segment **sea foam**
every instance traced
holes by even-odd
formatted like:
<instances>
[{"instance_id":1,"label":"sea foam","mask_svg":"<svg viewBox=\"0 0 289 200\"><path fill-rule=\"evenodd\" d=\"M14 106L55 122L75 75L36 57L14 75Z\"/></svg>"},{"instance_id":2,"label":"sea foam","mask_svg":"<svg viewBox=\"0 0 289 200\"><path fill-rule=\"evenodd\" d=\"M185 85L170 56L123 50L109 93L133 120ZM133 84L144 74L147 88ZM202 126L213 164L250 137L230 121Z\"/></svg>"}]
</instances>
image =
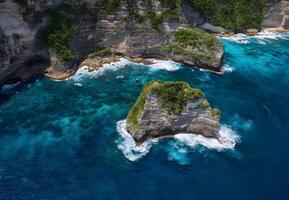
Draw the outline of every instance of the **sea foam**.
<instances>
[{"instance_id":1,"label":"sea foam","mask_svg":"<svg viewBox=\"0 0 289 200\"><path fill-rule=\"evenodd\" d=\"M220 37L221 39L228 40L241 44L247 44L251 42L250 39L256 39L258 43L264 45L271 40L275 40L282 39L289 40L289 34L287 33L279 33L275 32L263 31L254 36L248 36L244 34L236 34L232 36L226 37Z\"/></svg>"},{"instance_id":2,"label":"sea foam","mask_svg":"<svg viewBox=\"0 0 289 200\"><path fill-rule=\"evenodd\" d=\"M8 90L12 89L16 87L20 84L21 84L21 82L17 82L13 84L7 84L2 86L0 89L4 90Z\"/></svg>"},{"instance_id":3,"label":"sea foam","mask_svg":"<svg viewBox=\"0 0 289 200\"><path fill-rule=\"evenodd\" d=\"M157 142L157 140L153 140L145 142L139 146L136 146L135 142L131 135L127 132L126 127L126 120L122 120L117 122L117 130L121 137L117 141L116 140L118 149L120 149L126 158L131 161L135 161L138 160L144 156L148 153L152 146L152 144Z\"/></svg>"},{"instance_id":4,"label":"sea foam","mask_svg":"<svg viewBox=\"0 0 289 200\"><path fill-rule=\"evenodd\" d=\"M175 71L179 69L183 65L169 60L168 61L153 59L147 59L153 63L149 65L147 65L140 63L135 63L131 61L124 58L123 58L119 60L119 61L106 64L105 64L98 70L93 71L89 71L89 70L88 66L84 66L78 69L76 73L72 76L65 80L69 80L80 81L83 77L90 78L95 78L105 74L108 71L115 71L126 66L130 64L146 66L150 68L152 70L160 70ZM123 78L123 76L119 76L116 78Z\"/></svg>"},{"instance_id":5,"label":"sea foam","mask_svg":"<svg viewBox=\"0 0 289 200\"><path fill-rule=\"evenodd\" d=\"M199 145L206 147L208 149L220 151L230 149L228 150L233 150L236 145L240 140L238 135L229 127L225 125L222 125L220 130L218 139L214 138L207 138L200 135L181 133L174 136L171 145L175 147L178 146L174 144L181 143L190 148L195 148ZM117 122L117 130L121 137L116 141L118 149L120 149L126 158L131 161L136 161L140 159L144 156L148 154L153 144L158 142L158 139L151 140L146 142L139 146L136 146L135 142L131 135L127 132L126 127L126 120L122 120ZM173 151L175 152L170 152L168 157L170 161L177 155L181 152L181 154L186 153L186 150L178 148Z\"/></svg>"},{"instance_id":6,"label":"sea foam","mask_svg":"<svg viewBox=\"0 0 289 200\"><path fill-rule=\"evenodd\" d=\"M151 69L155 69L158 70L158 69L170 71L174 71L179 70L182 66L183 65L170 60L162 60L152 59L148 59L148 61L150 61L154 64L148 65Z\"/></svg>"},{"instance_id":7,"label":"sea foam","mask_svg":"<svg viewBox=\"0 0 289 200\"><path fill-rule=\"evenodd\" d=\"M105 74L106 71L115 71L119 69L124 67L130 63L132 63L128 60L123 58L119 60L120 61L110 63L108 64L104 64L99 70L89 71L88 66L84 66L78 69L76 73L67 80L69 80L70 79L76 81L78 81L82 79L83 77L94 78Z\"/></svg>"}]
</instances>

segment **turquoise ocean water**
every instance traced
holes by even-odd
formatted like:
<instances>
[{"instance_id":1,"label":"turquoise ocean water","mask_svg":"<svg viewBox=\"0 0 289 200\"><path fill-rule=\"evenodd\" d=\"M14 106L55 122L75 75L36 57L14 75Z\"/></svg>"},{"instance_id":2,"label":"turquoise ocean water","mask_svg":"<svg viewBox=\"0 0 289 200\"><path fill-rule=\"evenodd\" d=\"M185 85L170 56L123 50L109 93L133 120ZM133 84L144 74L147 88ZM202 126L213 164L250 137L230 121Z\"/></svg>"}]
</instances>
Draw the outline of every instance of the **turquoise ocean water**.
<instances>
[{"instance_id":1,"label":"turquoise ocean water","mask_svg":"<svg viewBox=\"0 0 289 200\"><path fill-rule=\"evenodd\" d=\"M139 200L180 199L288 199L289 189L289 37L284 35L263 34L257 37L248 38L243 36L238 36L228 39L219 39L224 43L226 52L225 66L227 70L223 75L219 75L197 70L171 62L158 62L152 66L137 65L124 60L117 64L105 66L100 72L89 73L81 69L76 75L65 81L54 81L47 78L38 78L33 81L12 86L4 86L0 93L0 200L37 199L61 200L68 199L135 199ZM180 135L171 139L149 142L136 149L133 142L123 129L127 113L145 84L151 80L186 81L195 87L202 89L213 106L222 110L222 128L220 133L231 142L223 144L197 136Z\"/></svg>"}]
</instances>

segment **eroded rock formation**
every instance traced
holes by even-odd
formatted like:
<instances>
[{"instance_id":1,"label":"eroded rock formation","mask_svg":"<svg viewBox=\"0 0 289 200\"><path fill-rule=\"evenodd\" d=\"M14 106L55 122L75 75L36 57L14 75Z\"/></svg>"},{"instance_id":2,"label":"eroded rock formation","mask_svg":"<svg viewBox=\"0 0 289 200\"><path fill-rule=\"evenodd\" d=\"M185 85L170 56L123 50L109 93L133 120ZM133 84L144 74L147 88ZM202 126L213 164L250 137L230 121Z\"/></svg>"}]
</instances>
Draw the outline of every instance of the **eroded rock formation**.
<instances>
[{"instance_id":1,"label":"eroded rock formation","mask_svg":"<svg viewBox=\"0 0 289 200\"><path fill-rule=\"evenodd\" d=\"M127 121L127 131L131 134L135 141L140 143L150 139L161 137L172 136L179 133L200 134L206 137L216 137L220 128L219 118L220 120L220 111L217 109L212 109L205 96L199 89L192 88L188 83L182 82L168 82L152 81L145 86L142 92L128 114Z\"/></svg>"}]
</instances>

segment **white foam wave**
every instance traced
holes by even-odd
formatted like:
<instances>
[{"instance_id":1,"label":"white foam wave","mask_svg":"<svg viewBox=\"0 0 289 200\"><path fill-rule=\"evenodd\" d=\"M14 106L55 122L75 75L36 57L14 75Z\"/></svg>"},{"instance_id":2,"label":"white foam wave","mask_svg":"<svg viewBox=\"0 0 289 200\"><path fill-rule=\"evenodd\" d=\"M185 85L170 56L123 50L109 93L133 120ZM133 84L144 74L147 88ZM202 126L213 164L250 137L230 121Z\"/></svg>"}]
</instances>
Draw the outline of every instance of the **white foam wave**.
<instances>
[{"instance_id":1,"label":"white foam wave","mask_svg":"<svg viewBox=\"0 0 289 200\"><path fill-rule=\"evenodd\" d=\"M153 143L157 142L157 140L153 140L146 142L145 142L139 146L136 146L136 144L134 140L131 135L127 132L126 127L126 120L122 120L117 122L117 130L121 137L117 141L116 140L118 149L120 149L123 153L126 158L131 161L136 161L138 160L147 154L152 146Z\"/></svg>"},{"instance_id":2,"label":"white foam wave","mask_svg":"<svg viewBox=\"0 0 289 200\"><path fill-rule=\"evenodd\" d=\"M17 82L14 84L7 84L2 86L1 89L5 90L9 90L14 88L20 84L22 82Z\"/></svg>"},{"instance_id":3,"label":"white foam wave","mask_svg":"<svg viewBox=\"0 0 289 200\"><path fill-rule=\"evenodd\" d=\"M237 43L244 44L248 44L249 42L249 36L248 36L244 34L235 34L235 35L227 37L221 37L222 39L227 40L233 41Z\"/></svg>"},{"instance_id":4,"label":"white foam wave","mask_svg":"<svg viewBox=\"0 0 289 200\"><path fill-rule=\"evenodd\" d=\"M105 64L98 70L93 71L89 71L89 70L88 66L84 66L79 69L78 70L74 75L69 78L75 81L79 81L80 80L84 77L94 78L102 75L105 74L106 71L115 71L119 69L124 67L130 63L132 63L128 60L123 58L119 60L120 61L109 63L110 64Z\"/></svg>"},{"instance_id":5,"label":"white foam wave","mask_svg":"<svg viewBox=\"0 0 289 200\"><path fill-rule=\"evenodd\" d=\"M76 81L76 82L80 80L84 77L95 78L105 74L106 71L115 71L128 65L129 64L141 65L150 67L150 69L155 70L160 70L175 71L179 69L182 65L173 61L166 61L154 59L147 59L153 63L154 64L149 65L145 65L141 63L134 63L124 58L123 58L119 60L121 61L113 62L114 63L105 64L98 70L93 71L89 71L89 70L88 66L84 66L78 69L78 70L74 75L67 79L65 80L71 80L69 79ZM116 78L120 79L124 78L123 76L119 76Z\"/></svg>"},{"instance_id":6,"label":"white foam wave","mask_svg":"<svg viewBox=\"0 0 289 200\"><path fill-rule=\"evenodd\" d=\"M200 135L188 134L178 134L173 137L177 143L181 143L191 148L196 148L199 144L209 149L221 151L227 149L233 149L238 141L239 143L239 136L231 129L227 126L223 125L220 130L218 139L214 138L207 138ZM118 149L120 149L123 153L126 158L131 161L136 161L148 154L153 144L159 141L156 139L146 142L139 146L136 146L135 142L131 135L127 132L126 127L126 120L122 120L117 122L117 130L121 137L116 141ZM182 154L188 152L183 149L175 149L175 153L169 152L169 159L172 160L181 153ZM176 146L174 143L171 145ZM187 160L183 162L187 163Z\"/></svg>"},{"instance_id":7,"label":"white foam wave","mask_svg":"<svg viewBox=\"0 0 289 200\"><path fill-rule=\"evenodd\" d=\"M170 71L175 71L180 69L182 65L183 64L180 64L170 60L163 60L151 59L147 59L153 63L154 64L152 64L148 66L152 68L150 69L160 69Z\"/></svg>"},{"instance_id":8,"label":"white foam wave","mask_svg":"<svg viewBox=\"0 0 289 200\"><path fill-rule=\"evenodd\" d=\"M262 31L264 32L261 32L257 35L252 37L254 37L260 39L269 39L273 40L282 39L289 39L288 35L289 36L287 33L279 33L267 31Z\"/></svg>"},{"instance_id":9,"label":"white foam wave","mask_svg":"<svg viewBox=\"0 0 289 200\"><path fill-rule=\"evenodd\" d=\"M236 144L239 140L239 136L231 129L227 126L223 125L220 130L219 133L219 138L207 138L201 135L187 134L178 134L174 136L174 138L180 141L188 146L193 148L199 145L205 146L206 148L210 149L219 150L219 151L227 149L234 149L234 148Z\"/></svg>"},{"instance_id":10,"label":"white foam wave","mask_svg":"<svg viewBox=\"0 0 289 200\"><path fill-rule=\"evenodd\" d=\"M223 71L229 73L234 71L236 69L228 65L226 65L223 67Z\"/></svg>"},{"instance_id":11,"label":"white foam wave","mask_svg":"<svg viewBox=\"0 0 289 200\"><path fill-rule=\"evenodd\" d=\"M78 87L82 87L82 84L80 83L75 83L74 85Z\"/></svg>"},{"instance_id":12,"label":"white foam wave","mask_svg":"<svg viewBox=\"0 0 289 200\"><path fill-rule=\"evenodd\" d=\"M265 45L267 41L274 40L282 39L289 40L289 34L287 33L280 33L267 31L263 31L254 36L248 36L244 34L236 34L232 36L226 37L219 37L225 40L228 40L233 41L237 43L243 44L247 44L250 43L250 39L252 38L256 39L259 44Z\"/></svg>"}]
</instances>

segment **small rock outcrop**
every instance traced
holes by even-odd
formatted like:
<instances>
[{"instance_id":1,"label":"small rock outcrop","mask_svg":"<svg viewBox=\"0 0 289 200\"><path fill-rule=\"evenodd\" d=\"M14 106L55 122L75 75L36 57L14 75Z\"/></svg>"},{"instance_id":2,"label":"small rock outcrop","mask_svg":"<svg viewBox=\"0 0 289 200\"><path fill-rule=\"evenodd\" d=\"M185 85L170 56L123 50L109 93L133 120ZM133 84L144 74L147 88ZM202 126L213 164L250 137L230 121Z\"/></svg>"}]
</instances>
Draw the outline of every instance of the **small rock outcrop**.
<instances>
[{"instance_id":1,"label":"small rock outcrop","mask_svg":"<svg viewBox=\"0 0 289 200\"><path fill-rule=\"evenodd\" d=\"M186 82L168 82L152 81L145 86L142 92L128 114L127 119L127 129L137 143L141 143L147 140L155 138L170 136L180 133L200 134L206 137L216 137L220 128L219 118L220 120L220 111L217 109L212 109L203 92L199 89L193 88Z\"/></svg>"}]
</instances>

